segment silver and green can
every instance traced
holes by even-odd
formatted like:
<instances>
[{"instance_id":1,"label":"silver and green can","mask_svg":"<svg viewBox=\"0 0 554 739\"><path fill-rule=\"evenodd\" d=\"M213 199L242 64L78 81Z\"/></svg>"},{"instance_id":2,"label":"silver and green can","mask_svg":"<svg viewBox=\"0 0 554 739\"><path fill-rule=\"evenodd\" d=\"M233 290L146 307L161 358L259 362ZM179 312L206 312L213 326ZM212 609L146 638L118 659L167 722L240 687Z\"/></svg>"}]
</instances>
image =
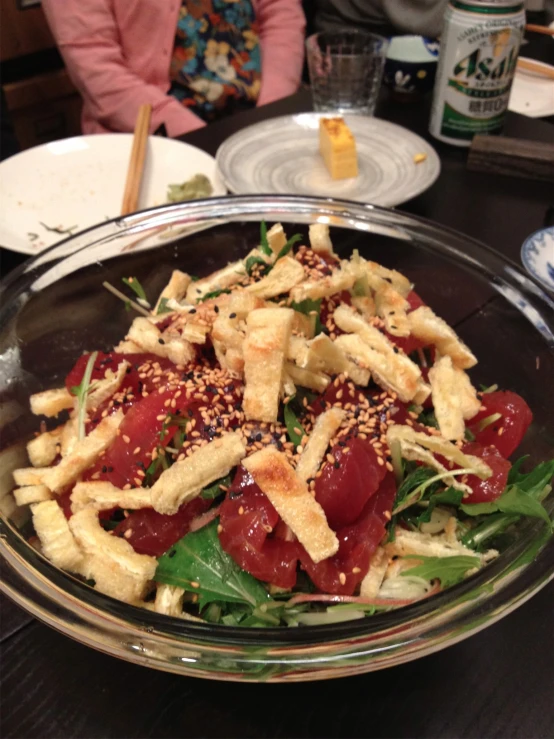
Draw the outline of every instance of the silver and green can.
<instances>
[{"instance_id":1,"label":"silver and green can","mask_svg":"<svg viewBox=\"0 0 554 739\"><path fill-rule=\"evenodd\" d=\"M520 46L523 36L525 21L523 2L514 0L451 0L446 11L429 130L434 137L448 143L468 147L476 134L493 134L501 131L506 113Z\"/></svg>"}]
</instances>

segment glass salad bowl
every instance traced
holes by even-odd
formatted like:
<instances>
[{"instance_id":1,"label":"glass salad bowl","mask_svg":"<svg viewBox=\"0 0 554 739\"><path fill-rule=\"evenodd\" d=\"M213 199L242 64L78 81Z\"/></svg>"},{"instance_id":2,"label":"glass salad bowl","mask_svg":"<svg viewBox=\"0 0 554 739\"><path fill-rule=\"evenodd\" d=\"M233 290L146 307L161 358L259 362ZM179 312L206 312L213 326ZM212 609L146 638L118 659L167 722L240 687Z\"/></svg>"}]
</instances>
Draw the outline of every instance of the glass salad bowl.
<instances>
[{"instance_id":1,"label":"glass salad bowl","mask_svg":"<svg viewBox=\"0 0 554 739\"><path fill-rule=\"evenodd\" d=\"M259 221L281 222L289 234L299 231L306 236L310 222L329 223L336 252L344 258L357 248L364 257L396 269L408 276L425 302L450 323L478 357L480 363L471 372L474 384L497 385L521 393L533 410L534 420L518 452L534 463L551 458L554 447L554 304L538 285L496 252L458 233L418 218L385 209L340 201L283 196L246 196L219 198L160 207L99 225L56 245L11 273L1 284L0 336L0 406L2 433L0 479L0 552L6 563L1 589L26 611L74 639L115 656L166 671L215 679L257 681L299 681L344 676L383 668L421 657L465 638L500 619L538 591L553 575L554 546L539 519L525 519L500 557L459 584L412 605L355 620L327 625L256 629L190 622L127 605L97 592L82 581L54 567L29 544L29 511L16 507L12 494L11 470L26 465L25 443L37 428L37 419L29 413L28 395L60 384L83 350L112 348L124 335L134 316L101 285L106 280L119 285L123 276L136 275L148 294L158 294L175 268L203 276L244 255L259 242Z\"/></svg>"}]
</instances>

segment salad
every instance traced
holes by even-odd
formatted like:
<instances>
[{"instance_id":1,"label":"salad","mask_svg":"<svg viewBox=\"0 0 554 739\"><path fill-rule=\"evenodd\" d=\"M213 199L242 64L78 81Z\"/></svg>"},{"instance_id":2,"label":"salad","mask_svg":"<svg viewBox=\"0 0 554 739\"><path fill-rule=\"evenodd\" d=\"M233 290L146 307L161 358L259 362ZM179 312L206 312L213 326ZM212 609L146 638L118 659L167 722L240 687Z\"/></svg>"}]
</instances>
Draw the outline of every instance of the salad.
<instances>
[{"instance_id":1,"label":"salad","mask_svg":"<svg viewBox=\"0 0 554 739\"><path fill-rule=\"evenodd\" d=\"M30 542L54 564L105 594L139 607L187 620L250 627L314 625L356 619L425 599L482 569L506 547L522 517L541 518L545 539L553 529L543 501L551 490L554 459L529 470L524 458L510 462L533 418L526 401L511 390L474 386L468 372L478 361L452 328L422 301L405 275L354 254L346 261L334 254L328 226L317 222L309 227L309 247L299 234L288 239L280 223L268 230L262 221L259 244L247 257L201 279L176 269L156 302L150 301L136 276L124 279L122 289L104 285L138 313L121 343L109 351L95 350L80 356L61 387L30 396L31 412L52 421L26 446L31 466L14 471L16 503L30 506L33 528Z\"/></svg>"}]
</instances>

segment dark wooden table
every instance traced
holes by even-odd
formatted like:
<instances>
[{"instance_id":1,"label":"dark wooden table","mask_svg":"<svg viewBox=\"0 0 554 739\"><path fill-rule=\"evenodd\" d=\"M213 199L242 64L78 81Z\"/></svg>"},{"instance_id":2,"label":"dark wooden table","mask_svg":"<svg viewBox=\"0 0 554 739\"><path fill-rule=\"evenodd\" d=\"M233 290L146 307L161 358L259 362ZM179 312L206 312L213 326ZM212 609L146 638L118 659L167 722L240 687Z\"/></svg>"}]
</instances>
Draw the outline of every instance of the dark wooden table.
<instances>
[{"instance_id":1,"label":"dark wooden table","mask_svg":"<svg viewBox=\"0 0 554 739\"><path fill-rule=\"evenodd\" d=\"M92 651L43 626L3 598L0 631L2 649L0 735L4 737L340 737L521 737L527 739L552 736L554 721L554 651L551 585L509 617L466 641L422 660L383 672L323 683L286 685L217 684L150 671ZM523 239L553 217L554 193L546 184L469 172L465 168L466 152L435 144L442 160L442 174L428 191L402 206L402 210L434 220L480 239L516 262ZM236 116L184 138L212 154L230 133L267 117L310 110L310 96L305 91L276 104ZM402 124L425 137L430 102L402 105L384 98L377 115ZM507 119L506 135L550 142L554 139L553 125L511 114ZM0 249L3 273L22 263L24 257ZM460 316L476 310L460 304Z\"/></svg>"}]
</instances>

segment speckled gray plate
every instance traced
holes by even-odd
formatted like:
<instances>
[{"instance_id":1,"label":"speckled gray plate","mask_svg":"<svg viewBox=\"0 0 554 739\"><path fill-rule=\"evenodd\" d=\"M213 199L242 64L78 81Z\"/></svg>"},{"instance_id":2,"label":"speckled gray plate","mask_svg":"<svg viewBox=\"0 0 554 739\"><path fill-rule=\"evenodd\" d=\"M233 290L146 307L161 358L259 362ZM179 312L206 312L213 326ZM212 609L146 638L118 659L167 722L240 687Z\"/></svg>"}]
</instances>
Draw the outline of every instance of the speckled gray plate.
<instances>
[{"instance_id":1,"label":"speckled gray plate","mask_svg":"<svg viewBox=\"0 0 554 739\"><path fill-rule=\"evenodd\" d=\"M318 131L320 114L307 113L270 119L245 128L228 138L219 148L216 158L222 177L229 190L237 194L265 193L294 194L342 198L384 206L399 205L426 190L438 177L440 170L440 160L434 149L420 137L404 128L383 120L364 116L344 116L356 139L359 165L359 177L343 180L332 180L319 153ZM426 154L426 159L417 165L413 158L418 154Z\"/></svg>"}]
</instances>

